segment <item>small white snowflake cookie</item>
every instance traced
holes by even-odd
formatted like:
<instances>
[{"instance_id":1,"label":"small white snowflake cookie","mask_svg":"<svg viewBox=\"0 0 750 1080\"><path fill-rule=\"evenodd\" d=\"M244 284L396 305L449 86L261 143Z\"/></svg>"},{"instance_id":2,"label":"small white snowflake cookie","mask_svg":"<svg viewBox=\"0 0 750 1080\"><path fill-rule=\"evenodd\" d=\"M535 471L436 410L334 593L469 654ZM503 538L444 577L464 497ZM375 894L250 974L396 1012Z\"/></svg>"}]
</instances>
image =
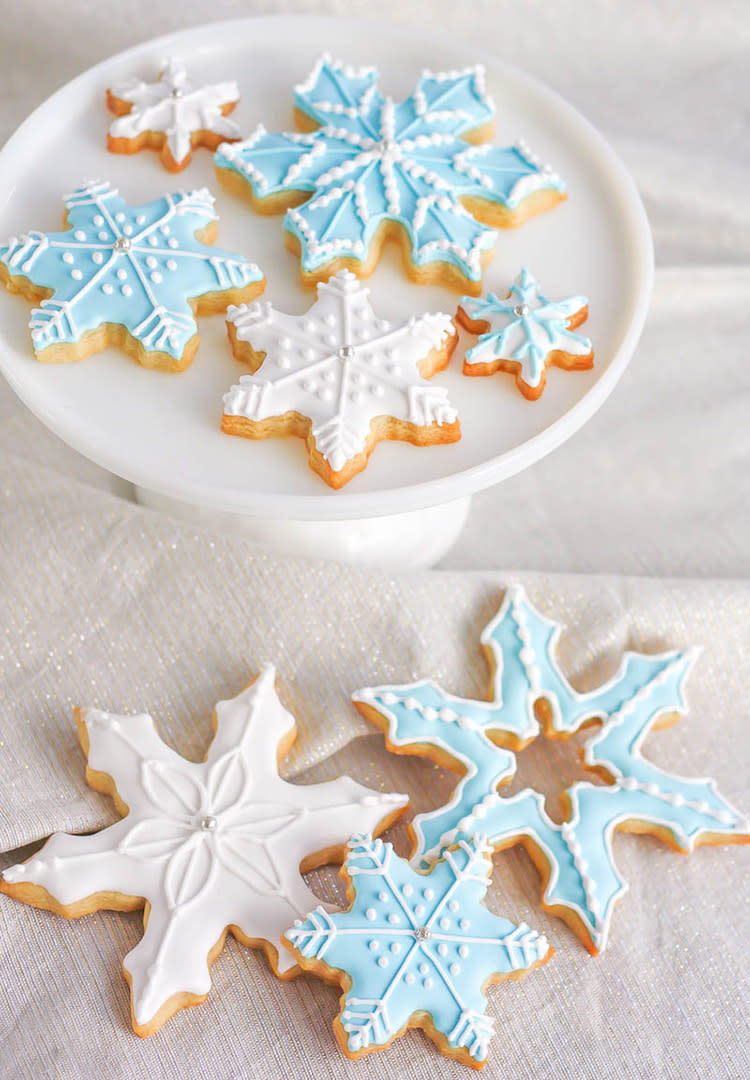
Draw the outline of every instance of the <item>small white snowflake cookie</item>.
<instances>
[{"instance_id":1,"label":"small white snowflake cookie","mask_svg":"<svg viewBox=\"0 0 750 1080\"><path fill-rule=\"evenodd\" d=\"M293 957L281 940L285 928L319 902L300 875L313 867L342 858L352 829L383 830L406 809L406 796L373 792L347 777L311 785L289 784L278 776L278 762L295 739L295 721L274 692L274 669L269 666L237 698L217 704L214 721L215 734L204 763L194 763L177 754L161 740L149 715L123 716L90 709L76 711L79 733L88 758L87 778L92 787L112 796L123 819L92 835L54 834L30 861L6 869L0 882L1 891L24 902L73 918L101 909L132 910L145 907L143 938L122 961L131 992L132 1024L139 1036L152 1034L179 1009L205 1001L211 986L210 968L230 931L244 945L263 948L275 973L283 978L299 973Z\"/></svg>"},{"instance_id":2,"label":"small white snowflake cookie","mask_svg":"<svg viewBox=\"0 0 750 1080\"><path fill-rule=\"evenodd\" d=\"M132 154L145 147L160 150L162 163L171 172L181 171L190 163L193 147L202 146L214 151L221 143L236 141L240 136L240 128L228 116L239 101L239 88L235 81L227 81L216 84L196 86L190 82L184 63L179 58L169 57L156 82L150 83L134 78L115 85L107 90L107 106L118 117L111 124L107 138L108 149L114 153Z\"/></svg>"},{"instance_id":3,"label":"small white snowflake cookie","mask_svg":"<svg viewBox=\"0 0 750 1080\"><path fill-rule=\"evenodd\" d=\"M318 300L304 315L294 316L279 312L267 301L229 309L228 328L234 354L252 368L224 397L223 431L253 439L288 434L305 438L311 467L332 487L339 488L364 469L377 440L400 439L420 446L458 441L461 427L445 390L426 381L447 366L458 336L452 318L446 314L428 313L394 324L375 316L366 290L351 272L343 270L318 287Z\"/></svg>"},{"instance_id":4,"label":"small white snowflake cookie","mask_svg":"<svg viewBox=\"0 0 750 1080\"><path fill-rule=\"evenodd\" d=\"M181 372L191 363L199 344L196 316L223 313L230 304L253 299L266 285L262 270L243 256L213 247L218 221L212 194L206 189L168 194L142 205L130 206L108 182L90 181L65 198L65 232L30 231L0 242L0 284L40 305L32 311L30 326L33 347L38 360L50 362L81 360L111 344L121 346L143 366Z\"/></svg>"},{"instance_id":5,"label":"small white snowflake cookie","mask_svg":"<svg viewBox=\"0 0 750 1080\"><path fill-rule=\"evenodd\" d=\"M465 296L461 298L456 318L458 323L471 333L480 335L477 344L465 353L464 375L481 376L500 371L514 373L517 387L528 400L537 400L545 388L547 366L553 365L568 370L591 369L594 356L591 340L572 331L587 319L589 301L583 296L576 296L553 302L542 294L535 279L524 266L503 301L491 292L481 299Z\"/></svg>"}]
</instances>

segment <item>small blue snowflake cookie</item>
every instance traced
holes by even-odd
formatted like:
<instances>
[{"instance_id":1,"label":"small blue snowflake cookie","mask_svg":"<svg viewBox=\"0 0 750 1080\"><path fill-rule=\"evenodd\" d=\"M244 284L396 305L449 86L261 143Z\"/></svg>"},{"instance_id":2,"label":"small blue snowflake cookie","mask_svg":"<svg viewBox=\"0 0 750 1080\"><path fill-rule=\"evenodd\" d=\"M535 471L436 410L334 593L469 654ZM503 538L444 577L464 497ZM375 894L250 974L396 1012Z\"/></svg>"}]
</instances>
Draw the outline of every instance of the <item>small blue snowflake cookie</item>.
<instances>
[{"instance_id":1,"label":"small blue snowflake cookie","mask_svg":"<svg viewBox=\"0 0 750 1080\"><path fill-rule=\"evenodd\" d=\"M417 816L411 824L417 865L429 866L445 849L481 831L495 851L522 842L543 876L542 906L567 922L594 955L606 947L615 904L628 888L615 866L612 840L616 830L653 834L684 854L701 844L746 843L750 840L750 823L720 795L711 779L687 779L662 770L640 755L649 732L672 723L685 711L684 685L696 656L694 652L649 655L627 652L616 674L600 688L583 693L574 690L559 667L555 651L562 626L534 611L521 588L508 588L499 612L480 637L493 666L490 701L463 700L428 679L409 684L363 688L353 696L359 711L384 731L389 750L424 756L463 774L447 804ZM563 793L568 819L559 825L548 815L543 794L529 787L506 797L497 791L512 780L516 767L515 753L542 733L562 740L598 721L599 727L582 747L583 766L606 783L576 782Z\"/></svg>"},{"instance_id":2,"label":"small blue snowflake cookie","mask_svg":"<svg viewBox=\"0 0 750 1080\"><path fill-rule=\"evenodd\" d=\"M342 872L351 906L348 911L331 913L321 906L286 932L285 938L302 968L342 985L341 1011L333 1026L344 1054L352 1060L385 1047L411 1027L423 1028L442 1053L476 1069L484 1066L494 1021L486 1015L485 987L495 982L520 975L546 962L553 953L545 938L523 924L517 925L490 912L482 903L492 872L491 850L480 836L461 841L445 853L428 874L418 873L395 854L390 844L361 835L352 838Z\"/></svg>"},{"instance_id":3,"label":"small blue snowflake cookie","mask_svg":"<svg viewBox=\"0 0 750 1080\"><path fill-rule=\"evenodd\" d=\"M438 282L478 295L484 266L491 257L496 235L493 228L519 225L531 214L550 208L566 196L563 181L522 144L501 148L489 145L495 108L485 91L483 68L422 74L413 93L400 104L382 96L378 88L379 73L375 67L354 68L323 55L294 96L297 133L269 133L261 124L246 141L220 146L215 157L218 178L230 189L249 198L257 210L267 213L286 211L284 225L288 247L301 255L302 281L313 285L345 267L363 278L377 265L383 243L391 236L401 243L407 273L418 282Z\"/></svg>"},{"instance_id":4,"label":"small blue snowflake cookie","mask_svg":"<svg viewBox=\"0 0 750 1080\"><path fill-rule=\"evenodd\" d=\"M38 360L56 362L80 360L115 343L146 367L182 372L191 362L199 345L196 316L224 312L229 305L249 301L263 291L266 282L260 269L243 257L211 246L218 226L213 197L207 189L169 194L143 205L130 207L111 184L93 180L66 197L65 233L28 232L0 244L0 281L10 290L40 305L33 310L30 324L33 347Z\"/></svg>"},{"instance_id":5,"label":"small blue snowflake cookie","mask_svg":"<svg viewBox=\"0 0 750 1080\"><path fill-rule=\"evenodd\" d=\"M542 294L534 277L524 266L504 301L491 292L481 299L465 296L461 298L457 314L457 322L471 333L480 335L478 343L466 352L463 370L464 375L481 376L501 371L514 373L517 387L528 400L537 400L545 388L547 366L553 365L568 370L584 370L593 367L594 354L591 340L572 331L587 319L589 301L583 296L576 296L553 302Z\"/></svg>"}]
</instances>

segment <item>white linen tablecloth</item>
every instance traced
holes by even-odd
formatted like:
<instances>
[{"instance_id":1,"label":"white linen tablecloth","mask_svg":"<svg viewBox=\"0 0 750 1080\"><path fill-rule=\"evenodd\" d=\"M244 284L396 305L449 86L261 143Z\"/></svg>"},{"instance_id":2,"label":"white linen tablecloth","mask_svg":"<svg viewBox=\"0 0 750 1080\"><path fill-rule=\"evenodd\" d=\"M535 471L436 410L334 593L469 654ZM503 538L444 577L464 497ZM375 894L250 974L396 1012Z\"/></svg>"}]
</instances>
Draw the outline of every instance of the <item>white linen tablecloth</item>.
<instances>
[{"instance_id":1,"label":"white linen tablecloth","mask_svg":"<svg viewBox=\"0 0 750 1080\"><path fill-rule=\"evenodd\" d=\"M196 759L206 750L214 701L237 693L267 659L277 662L281 695L298 720L300 735L284 766L291 779L328 778L347 771L366 784L410 793L416 811L440 803L453 779L420 759L391 755L347 699L362 684L432 675L457 693L484 696L487 674L477 638L510 581L522 581L541 610L572 627L561 646L564 669L583 689L612 673L624 648L705 647L688 686L690 713L673 729L650 737L646 752L656 763L688 776L712 775L729 800L749 811L748 670L750 647L750 460L748 332L750 301L750 159L747 128L750 25L745 2L555 2L381 0L378 15L472 39L551 84L590 117L623 156L644 197L656 238L657 282L644 339L620 385L601 411L571 442L527 472L476 498L467 529L439 572L400 576L273 556L150 513L125 501L130 489L61 446L0 384L0 677L3 705L0 763L0 867L54 830L90 831L114 819L110 802L88 789L71 711L77 703L153 714L162 733L181 752ZM557 951L548 967L488 993L497 1029L485 1075L493 1078L750 1077L747 1029L750 922L747 848L706 848L684 859L650 837L617 839L615 857L631 888L615 915L611 945L593 960L564 925L540 910L537 872L518 848L497 858L489 905L546 933ZM121 958L138 938L141 915L101 913L71 923L0 896L0 1078L146 1078L277 1080L301 1077L411 1080L468 1075L413 1032L384 1053L351 1065L339 1052L330 1029L339 994L317 980L276 981L261 955L230 941L213 968L214 989L203 1007L184 1011L146 1042L132 1035ZM278 11L374 15L373 4L353 0L155 5L136 0L114 5L0 0L0 139L51 91L89 65L146 37L209 19ZM524 777L552 793L577 777L569 748L553 745L524 763ZM343 896L335 869L312 876L323 897ZM393 830L399 851L406 852L405 829Z\"/></svg>"}]
</instances>

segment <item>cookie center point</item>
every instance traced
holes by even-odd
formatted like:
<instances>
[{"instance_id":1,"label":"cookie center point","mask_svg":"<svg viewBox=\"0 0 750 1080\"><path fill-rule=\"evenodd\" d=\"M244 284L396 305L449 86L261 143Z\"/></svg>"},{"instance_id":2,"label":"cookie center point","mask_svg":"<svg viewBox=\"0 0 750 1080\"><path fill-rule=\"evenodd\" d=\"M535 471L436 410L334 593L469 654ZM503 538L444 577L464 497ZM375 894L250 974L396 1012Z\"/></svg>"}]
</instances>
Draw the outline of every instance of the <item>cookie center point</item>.
<instances>
[{"instance_id":1,"label":"cookie center point","mask_svg":"<svg viewBox=\"0 0 750 1080\"><path fill-rule=\"evenodd\" d=\"M179 87L173 87L170 92L170 96L173 98L181 98L184 94L184 90Z\"/></svg>"},{"instance_id":2,"label":"cookie center point","mask_svg":"<svg viewBox=\"0 0 750 1080\"><path fill-rule=\"evenodd\" d=\"M201 831L209 833L213 832L217 829L218 822L216 817L212 815L204 815L199 822L199 827Z\"/></svg>"},{"instance_id":3,"label":"cookie center point","mask_svg":"<svg viewBox=\"0 0 750 1080\"><path fill-rule=\"evenodd\" d=\"M340 361L343 363L350 361L354 358L354 350L353 346L347 344L340 347L337 354Z\"/></svg>"},{"instance_id":4,"label":"cookie center point","mask_svg":"<svg viewBox=\"0 0 750 1080\"><path fill-rule=\"evenodd\" d=\"M416 941L425 941L430 940L432 936L432 932L430 928L426 926L420 926L415 929L414 934Z\"/></svg>"},{"instance_id":5,"label":"cookie center point","mask_svg":"<svg viewBox=\"0 0 750 1080\"><path fill-rule=\"evenodd\" d=\"M518 303L514 308L514 313L518 318L522 318L526 317L529 313L529 306L524 303Z\"/></svg>"},{"instance_id":6,"label":"cookie center point","mask_svg":"<svg viewBox=\"0 0 750 1080\"><path fill-rule=\"evenodd\" d=\"M114 253L124 253L129 251L131 247L131 242L127 237L121 236L115 240L113 247Z\"/></svg>"}]
</instances>

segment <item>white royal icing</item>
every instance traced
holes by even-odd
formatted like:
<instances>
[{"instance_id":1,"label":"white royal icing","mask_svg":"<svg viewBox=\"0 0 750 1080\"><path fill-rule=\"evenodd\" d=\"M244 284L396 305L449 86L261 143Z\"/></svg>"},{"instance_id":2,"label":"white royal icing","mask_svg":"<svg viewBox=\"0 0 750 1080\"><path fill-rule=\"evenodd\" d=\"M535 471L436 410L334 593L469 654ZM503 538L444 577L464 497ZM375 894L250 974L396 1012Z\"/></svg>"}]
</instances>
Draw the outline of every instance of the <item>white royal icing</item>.
<instances>
[{"instance_id":1,"label":"white royal icing","mask_svg":"<svg viewBox=\"0 0 750 1080\"><path fill-rule=\"evenodd\" d=\"M148 83L138 79L131 79L111 87L110 92L114 97L132 103L131 112L114 119L108 132L112 138L134 139L144 132L150 131L164 134L172 157L181 168L191 153L193 133L200 131L207 131L228 140L240 138L240 130L237 124L222 112L223 107L236 104L240 96L237 82L231 81L197 87L190 83L184 63L179 58L169 57L156 83Z\"/></svg>"},{"instance_id":2,"label":"white royal icing","mask_svg":"<svg viewBox=\"0 0 750 1080\"><path fill-rule=\"evenodd\" d=\"M386 415L419 426L451 424L458 418L445 389L431 384L420 376L417 364L433 349L441 348L456 331L450 315L425 314L394 325L376 317L368 297L369 292L350 271L344 270L318 286L318 301L304 314L296 317L276 311L268 301L229 308L228 321L234 325L238 339L267 354L258 371L244 376L224 397L224 414L258 421L293 411L310 418L316 446L334 472L341 471L352 457L364 450L372 419Z\"/></svg>"},{"instance_id":3,"label":"white royal icing","mask_svg":"<svg viewBox=\"0 0 750 1080\"><path fill-rule=\"evenodd\" d=\"M211 984L207 957L228 927L237 927L245 938L269 942L281 974L292 969L295 961L280 939L287 925L319 902L300 876L299 866L307 856L344 843L354 828L377 829L382 820L408 804L405 795L375 793L347 777L312 785L289 784L278 776L277 752L296 724L275 693L273 667L267 665L252 686L216 707L216 732L204 763L191 763L162 742L149 715L123 716L90 709L81 714L89 739L88 769L111 776L129 813L113 825L93 835L54 834L39 853L26 863L5 870L3 877L8 884L23 882L41 886L61 905L74 905L102 891L144 898L150 908L143 940L124 958L124 968L130 979L135 1026L144 1027L175 994L206 995Z\"/></svg>"},{"instance_id":4,"label":"white royal icing","mask_svg":"<svg viewBox=\"0 0 750 1080\"><path fill-rule=\"evenodd\" d=\"M384 686L357 691L353 700L377 712L386 720L389 744L422 753L430 746L456 761L464 773L447 804L413 819L417 861L429 864L445 847L481 831L497 849L526 839L544 856L550 870L542 901L550 907L570 910L580 921L593 953L605 948L615 904L627 888L615 865L611 842L616 827L636 821L639 831L668 832L679 849L688 853L703 837L738 842L748 840L748 821L719 794L712 780L673 776L641 757L641 745L661 714L685 711L683 687L696 653L626 654L616 675L597 690L579 694L561 672L555 654L561 626L534 611L521 588L508 589L500 610L481 636L496 662L491 702L457 698L427 679L405 686ZM508 741L525 743L540 734L533 703L542 697L551 705L553 732L571 735L596 718L603 726L584 745L584 764L605 771L614 781L606 787L582 781L567 789L571 818L559 826L547 815L542 794L530 788L504 798L496 789L514 775L516 756L506 748Z\"/></svg>"},{"instance_id":5,"label":"white royal icing","mask_svg":"<svg viewBox=\"0 0 750 1080\"><path fill-rule=\"evenodd\" d=\"M492 868L491 850L482 836L459 841L456 850L447 850L428 875L416 872L393 852L392 845L364 836L353 836L343 871L351 883L353 901L349 911L330 913L320 906L285 934L306 965L317 971L320 961L348 977L340 1017L350 1053L357 1054L386 1045L417 1015L417 1024L425 1012L450 1049L463 1051L477 1063L485 1060L494 1020L486 1015L484 987L490 979L529 969L548 957L547 940L524 924L517 925L488 911L481 902L489 885Z\"/></svg>"}]
</instances>

